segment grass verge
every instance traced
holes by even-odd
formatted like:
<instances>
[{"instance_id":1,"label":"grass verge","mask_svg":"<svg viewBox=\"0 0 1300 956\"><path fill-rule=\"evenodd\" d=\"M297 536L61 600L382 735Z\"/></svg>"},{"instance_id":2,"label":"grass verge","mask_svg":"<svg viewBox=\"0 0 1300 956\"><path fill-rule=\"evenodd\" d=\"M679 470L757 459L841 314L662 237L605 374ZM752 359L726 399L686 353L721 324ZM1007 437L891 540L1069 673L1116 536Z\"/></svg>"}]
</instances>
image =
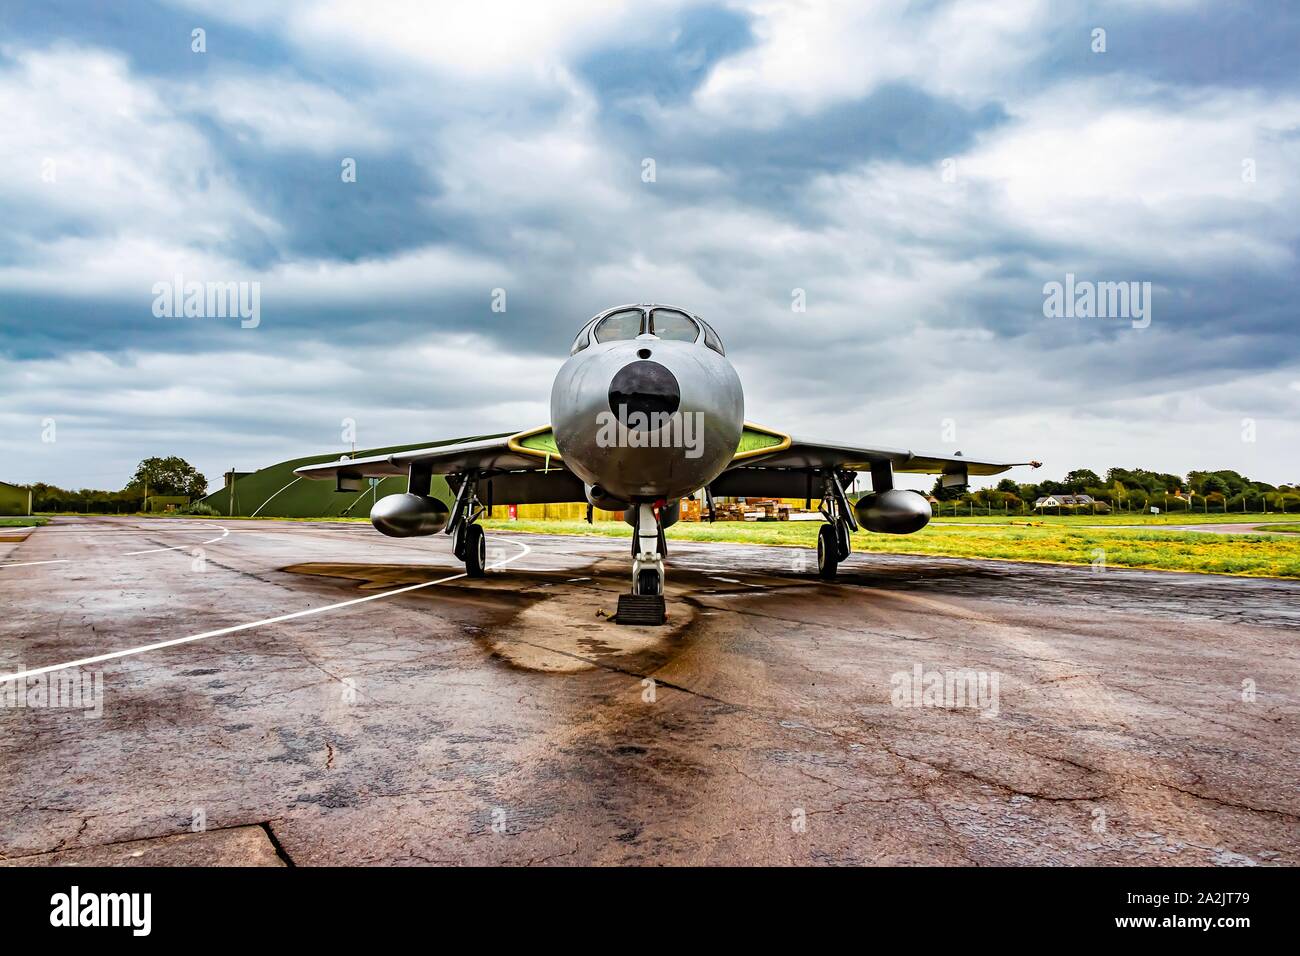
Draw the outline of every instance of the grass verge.
<instances>
[{"instance_id":1,"label":"grass verge","mask_svg":"<svg viewBox=\"0 0 1300 956\"><path fill-rule=\"evenodd\" d=\"M973 526L963 527L929 527L913 535L900 536L857 533L853 539L855 552L908 554L1102 566L1300 579L1300 540L1267 536L1128 529L1084 529L1053 525L1033 526ZM675 540L728 542L761 545L815 547L818 522L719 522L711 525L706 523L680 523L667 531L667 538ZM495 520L484 524L490 529L537 533L629 537L632 529L619 522L516 521Z\"/></svg>"},{"instance_id":2,"label":"grass verge","mask_svg":"<svg viewBox=\"0 0 1300 956\"><path fill-rule=\"evenodd\" d=\"M977 509L974 515L943 515L932 520L945 523L1013 525L1081 527L1090 525L1107 526L1124 525L1145 526L1210 524L1256 524L1267 521L1281 522L1296 521L1300 527L1300 514L1264 513L1226 513L1176 512L1157 515L1126 513L1115 513L1107 515L1023 515L981 514Z\"/></svg>"}]
</instances>

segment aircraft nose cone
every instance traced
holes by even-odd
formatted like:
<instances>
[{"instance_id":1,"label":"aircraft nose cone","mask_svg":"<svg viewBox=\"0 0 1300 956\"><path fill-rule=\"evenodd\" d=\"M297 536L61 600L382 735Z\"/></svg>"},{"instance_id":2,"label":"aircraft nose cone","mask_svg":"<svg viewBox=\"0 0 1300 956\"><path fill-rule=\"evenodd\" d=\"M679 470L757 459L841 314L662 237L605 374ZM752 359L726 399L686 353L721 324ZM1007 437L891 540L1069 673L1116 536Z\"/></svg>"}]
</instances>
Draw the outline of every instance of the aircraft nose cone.
<instances>
[{"instance_id":1,"label":"aircraft nose cone","mask_svg":"<svg viewBox=\"0 0 1300 956\"><path fill-rule=\"evenodd\" d=\"M609 405L614 414L623 422L629 424L628 418L636 412L648 417L657 414L671 415L678 410L681 398L680 388L676 378L668 368L654 361L641 360L629 364L620 369L614 377L609 390Z\"/></svg>"}]
</instances>

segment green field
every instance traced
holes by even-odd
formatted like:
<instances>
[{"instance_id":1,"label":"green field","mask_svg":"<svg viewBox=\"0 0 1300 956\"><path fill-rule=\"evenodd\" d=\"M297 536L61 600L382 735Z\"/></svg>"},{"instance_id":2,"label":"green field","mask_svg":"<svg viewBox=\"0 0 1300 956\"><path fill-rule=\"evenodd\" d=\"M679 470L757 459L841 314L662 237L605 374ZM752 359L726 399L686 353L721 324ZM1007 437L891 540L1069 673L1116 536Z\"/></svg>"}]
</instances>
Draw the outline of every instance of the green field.
<instances>
[{"instance_id":1,"label":"green field","mask_svg":"<svg viewBox=\"0 0 1300 956\"><path fill-rule=\"evenodd\" d=\"M930 526L913 535L900 536L859 533L853 537L854 551L1090 565L1102 560L1105 566L1269 577L1300 578L1300 540L1270 536L1146 530L1140 528L1090 529L1047 523L1036 527L976 525L961 527ZM669 529L666 537L675 540L732 542L758 545L815 546L819 522L720 522L709 523L680 523ZM596 523L498 520L484 523L488 528L522 532L629 537L632 529L619 522Z\"/></svg>"},{"instance_id":2,"label":"green field","mask_svg":"<svg viewBox=\"0 0 1300 956\"><path fill-rule=\"evenodd\" d=\"M43 517L27 516L19 516L17 517L0 517L0 527L28 527L41 526L48 523L48 519Z\"/></svg>"},{"instance_id":3,"label":"green field","mask_svg":"<svg viewBox=\"0 0 1300 956\"><path fill-rule=\"evenodd\" d=\"M1005 516L994 511L993 515L981 514L977 508L974 515L945 515L932 519L936 523L945 523L1013 525L1047 525L1078 526L1228 524L1294 521L1300 523L1300 512L1287 515L1278 512L1228 512L1175 512L1156 515L1137 513L1115 513L1107 515L1093 515L1085 513L1073 515L1015 515Z\"/></svg>"}]
</instances>

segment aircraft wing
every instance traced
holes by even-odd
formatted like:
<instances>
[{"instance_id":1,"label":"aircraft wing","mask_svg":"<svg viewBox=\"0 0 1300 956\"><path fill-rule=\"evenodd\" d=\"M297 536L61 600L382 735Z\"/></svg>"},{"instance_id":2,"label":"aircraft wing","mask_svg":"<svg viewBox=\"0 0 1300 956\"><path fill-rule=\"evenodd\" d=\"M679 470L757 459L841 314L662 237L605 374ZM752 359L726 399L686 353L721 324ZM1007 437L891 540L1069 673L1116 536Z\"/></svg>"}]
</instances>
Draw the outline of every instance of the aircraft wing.
<instances>
[{"instance_id":1,"label":"aircraft wing","mask_svg":"<svg viewBox=\"0 0 1300 956\"><path fill-rule=\"evenodd\" d=\"M739 452L729 468L711 484L712 493L719 496L820 497L820 484L811 481L816 470L834 468L869 473L874 465L890 464L895 473L941 474L948 477L951 485L966 485L970 475L985 476L999 474L1019 465L1039 466L1039 461L1008 462L974 458L958 454L934 454L887 447L866 447L794 437L748 424L745 431L761 433L763 440L747 450Z\"/></svg>"},{"instance_id":2,"label":"aircraft wing","mask_svg":"<svg viewBox=\"0 0 1300 956\"><path fill-rule=\"evenodd\" d=\"M403 475L415 470L431 475L478 474L478 496L497 504L586 502L582 482L565 467L549 425L514 434L355 459L349 458L299 467L294 473L310 479L334 479L339 491L362 491L365 478ZM936 455L885 447L871 448L797 438L747 422L731 466L710 485L713 494L721 496L819 497L820 485L813 481L814 471L831 468L870 472L873 464L891 463L894 472L943 474L951 485L965 485L970 475L995 475L1018 465L1039 466L1037 462L1000 462L954 455Z\"/></svg>"},{"instance_id":3,"label":"aircraft wing","mask_svg":"<svg viewBox=\"0 0 1300 956\"><path fill-rule=\"evenodd\" d=\"M333 479L339 491L360 491L366 478L407 475L413 470L429 475L460 475L472 473L478 476L480 497L495 504L586 502L582 482L563 465L548 426L509 435L354 459L345 456L336 461L303 466L295 470L295 474L311 479Z\"/></svg>"}]
</instances>

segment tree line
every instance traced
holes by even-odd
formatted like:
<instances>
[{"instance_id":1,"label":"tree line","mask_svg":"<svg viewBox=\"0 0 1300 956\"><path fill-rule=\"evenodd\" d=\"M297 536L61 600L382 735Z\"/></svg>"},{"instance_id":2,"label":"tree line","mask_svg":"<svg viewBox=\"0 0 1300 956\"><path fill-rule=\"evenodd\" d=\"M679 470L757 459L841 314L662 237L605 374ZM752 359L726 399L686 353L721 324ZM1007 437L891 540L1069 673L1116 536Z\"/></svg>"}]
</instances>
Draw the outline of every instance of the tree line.
<instances>
[{"instance_id":1,"label":"tree line","mask_svg":"<svg viewBox=\"0 0 1300 956\"><path fill-rule=\"evenodd\" d=\"M82 489L72 490L41 482L31 485L34 512L132 513L142 511L147 496L184 496L193 501L207 493L207 479L184 459L176 456L147 458L140 462L132 478L122 490Z\"/></svg>"},{"instance_id":2,"label":"tree line","mask_svg":"<svg viewBox=\"0 0 1300 956\"><path fill-rule=\"evenodd\" d=\"M996 510L1031 510L1038 500L1051 496L1086 494L1095 500L1097 513L1115 510L1146 511L1152 506L1167 510L1242 511L1277 511L1300 512L1300 486L1283 484L1276 486L1250 479L1232 470L1194 470L1183 476L1146 470L1112 467L1102 476L1087 468L1073 469L1061 481L1047 480L1036 483L1020 483L1005 477L993 488L974 491L942 488L941 478L936 480L931 496L943 503L965 504ZM1079 509L1092 512L1095 506L1088 504Z\"/></svg>"}]
</instances>

